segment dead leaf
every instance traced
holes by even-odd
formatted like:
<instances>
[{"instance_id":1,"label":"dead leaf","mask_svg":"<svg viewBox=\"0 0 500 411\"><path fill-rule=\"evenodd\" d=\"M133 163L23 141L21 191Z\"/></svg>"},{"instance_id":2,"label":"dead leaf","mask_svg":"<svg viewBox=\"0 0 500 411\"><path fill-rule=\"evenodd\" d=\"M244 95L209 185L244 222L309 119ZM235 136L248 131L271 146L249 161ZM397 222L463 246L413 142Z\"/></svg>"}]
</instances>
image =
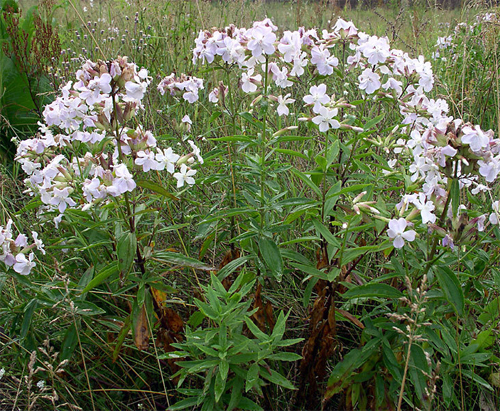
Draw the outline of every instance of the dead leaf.
<instances>
[{"instance_id":1,"label":"dead leaf","mask_svg":"<svg viewBox=\"0 0 500 411\"><path fill-rule=\"evenodd\" d=\"M134 342L136 346L139 350L144 350L148 348L149 344L149 332L148 321L145 306L145 304L143 304L137 319L135 323L134 334Z\"/></svg>"},{"instance_id":2,"label":"dead leaf","mask_svg":"<svg viewBox=\"0 0 500 411\"><path fill-rule=\"evenodd\" d=\"M344 310L340 309L337 309L337 313L338 312L343 316L354 324L358 326L359 328L364 329L365 327L357 318L348 312Z\"/></svg>"}]
</instances>

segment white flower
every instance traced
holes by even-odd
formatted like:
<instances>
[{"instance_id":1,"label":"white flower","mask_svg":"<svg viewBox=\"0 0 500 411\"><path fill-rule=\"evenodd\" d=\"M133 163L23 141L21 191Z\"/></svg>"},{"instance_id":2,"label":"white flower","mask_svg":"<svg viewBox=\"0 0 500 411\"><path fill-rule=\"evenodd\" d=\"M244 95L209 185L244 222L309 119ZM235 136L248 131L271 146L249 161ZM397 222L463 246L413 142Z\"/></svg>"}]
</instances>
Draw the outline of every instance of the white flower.
<instances>
[{"instance_id":1,"label":"white flower","mask_svg":"<svg viewBox=\"0 0 500 411\"><path fill-rule=\"evenodd\" d=\"M247 45L248 51L249 49L254 57L258 57L264 53L268 55L273 54L275 50L274 43L276 40L276 36L273 32L271 27L260 25L249 30L248 29L247 35L249 35L250 39Z\"/></svg>"},{"instance_id":2,"label":"white flower","mask_svg":"<svg viewBox=\"0 0 500 411\"><path fill-rule=\"evenodd\" d=\"M479 168L479 173L485 178L487 182L493 182L499 174L500 170L500 161L499 156L494 157L487 163L482 160L478 160Z\"/></svg>"},{"instance_id":3,"label":"white flower","mask_svg":"<svg viewBox=\"0 0 500 411\"><path fill-rule=\"evenodd\" d=\"M187 169L189 168L185 165L187 164L182 164L180 170L180 172L176 173L172 176L177 179L177 188L183 187L184 183L185 182L191 185L195 184L195 180L191 177L196 174L197 170Z\"/></svg>"},{"instance_id":4,"label":"white flower","mask_svg":"<svg viewBox=\"0 0 500 411\"><path fill-rule=\"evenodd\" d=\"M413 203L417 208L417 209L421 211L422 223L425 224L428 222L435 223L437 216L431 213L435 208L435 207L432 201L426 201L426 197L424 193L419 193L418 199L413 199Z\"/></svg>"},{"instance_id":5,"label":"white flower","mask_svg":"<svg viewBox=\"0 0 500 411\"><path fill-rule=\"evenodd\" d=\"M22 275L26 275L30 274L31 269L35 267L37 263L33 262L34 257L34 253L30 253L29 255L29 259L27 259L25 254L19 253L16 257L16 262L13 267L16 272Z\"/></svg>"},{"instance_id":6,"label":"white flower","mask_svg":"<svg viewBox=\"0 0 500 411\"><path fill-rule=\"evenodd\" d=\"M147 152L143 151L139 151L137 154L137 158L135 160L135 164L142 166L144 172L148 172L150 170L159 170L163 169L161 165L158 161L155 160L155 155L153 152L149 151Z\"/></svg>"},{"instance_id":7,"label":"white flower","mask_svg":"<svg viewBox=\"0 0 500 411\"><path fill-rule=\"evenodd\" d=\"M332 118L337 115L339 109L329 109L323 106L322 105L319 111L319 115L313 118L312 121L319 126L319 130L322 132L326 132L331 128L336 129L340 128L340 124L337 119Z\"/></svg>"},{"instance_id":8,"label":"white flower","mask_svg":"<svg viewBox=\"0 0 500 411\"><path fill-rule=\"evenodd\" d=\"M487 148L490 140L488 135L483 132L478 125L477 125L472 128L467 126L462 129L464 135L460 138L463 143L469 144L471 150L476 152L481 150L481 148Z\"/></svg>"},{"instance_id":9,"label":"white flower","mask_svg":"<svg viewBox=\"0 0 500 411\"><path fill-rule=\"evenodd\" d=\"M53 195L50 201L51 205L57 206L60 213L64 213L64 212L68 205L71 207L76 205L75 201L69 197L69 188L67 187L61 190L56 187L54 187L53 191Z\"/></svg>"},{"instance_id":10,"label":"white flower","mask_svg":"<svg viewBox=\"0 0 500 411\"><path fill-rule=\"evenodd\" d=\"M311 86L310 91L309 89L310 94L303 97L304 103L313 105L313 110L315 113L319 113L319 111L322 106L322 104L326 104L330 101L330 97L326 93L326 84L321 84L317 86Z\"/></svg>"},{"instance_id":11,"label":"white flower","mask_svg":"<svg viewBox=\"0 0 500 411\"><path fill-rule=\"evenodd\" d=\"M156 155L156 161L163 165L162 169L166 168L168 173L173 174L175 170L175 164L179 158L180 156L174 153L172 149L173 148L168 148L164 150L159 149Z\"/></svg>"},{"instance_id":12,"label":"white flower","mask_svg":"<svg viewBox=\"0 0 500 411\"><path fill-rule=\"evenodd\" d=\"M0 379L2 379L5 374L5 369L3 368L1 369L0 370Z\"/></svg>"},{"instance_id":13,"label":"white flower","mask_svg":"<svg viewBox=\"0 0 500 411\"><path fill-rule=\"evenodd\" d=\"M252 93L256 91L257 87L255 83L257 83L261 81L262 77L260 74L253 76L254 70L255 69L251 68L246 72L248 73L243 72L242 75L241 80L241 84L242 90L246 93Z\"/></svg>"},{"instance_id":14,"label":"white flower","mask_svg":"<svg viewBox=\"0 0 500 411\"><path fill-rule=\"evenodd\" d=\"M371 94L375 91L379 89L381 86L380 80L380 76L376 73L369 69L365 69L362 73L358 78L359 82L360 82L359 87L361 90L365 90L367 94Z\"/></svg>"},{"instance_id":15,"label":"white flower","mask_svg":"<svg viewBox=\"0 0 500 411\"><path fill-rule=\"evenodd\" d=\"M291 104L291 103L295 102L295 100L290 98L287 98L292 94L286 94L284 98L281 95L277 97L278 101L277 113L280 116L284 115L287 116L289 115L289 110L287 106L287 104Z\"/></svg>"},{"instance_id":16,"label":"white flower","mask_svg":"<svg viewBox=\"0 0 500 411\"><path fill-rule=\"evenodd\" d=\"M399 220L394 219L390 220L389 223L388 236L393 239L393 244L395 248L402 248L404 245L404 240L410 241L414 241L416 233L413 229L405 232L406 226L407 228L408 222L403 218L397 219Z\"/></svg>"},{"instance_id":17,"label":"white flower","mask_svg":"<svg viewBox=\"0 0 500 411\"><path fill-rule=\"evenodd\" d=\"M499 207L500 203L498 200L492 203L493 214L492 212L489 217L489 221L492 225L496 225L499 224L499 218L500 214Z\"/></svg>"},{"instance_id":18,"label":"white flower","mask_svg":"<svg viewBox=\"0 0 500 411\"><path fill-rule=\"evenodd\" d=\"M200 149L195 145L193 141L189 140L188 141L188 142L193 150L192 154L197 157L198 162L201 164L205 163L204 162L203 158L202 158Z\"/></svg>"},{"instance_id":19,"label":"white flower","mask_svg":"<svg viewBox=\"0 0 500 411\"><path fill-rule=\"evenodd\" d=\"M127 81L125 84L126 93L127 97L133 99L138 100L142 100L142 99L147 88L147 83L143 82L144 83L138 83L130 81Z\"/></svg>"},{"instance_id":20,"label":"white flower","mask_svg":"<svg viewBox=\"0 0 500 411\"><path fill-rule=\"evenodd\" d=\"M330 52L323 43L319 47L315 45L311 51L311 63L317 66L319 75L332 75L334 67L338 66L339 60L334 56L330 56Z\"/></svg>"}]
</instances>

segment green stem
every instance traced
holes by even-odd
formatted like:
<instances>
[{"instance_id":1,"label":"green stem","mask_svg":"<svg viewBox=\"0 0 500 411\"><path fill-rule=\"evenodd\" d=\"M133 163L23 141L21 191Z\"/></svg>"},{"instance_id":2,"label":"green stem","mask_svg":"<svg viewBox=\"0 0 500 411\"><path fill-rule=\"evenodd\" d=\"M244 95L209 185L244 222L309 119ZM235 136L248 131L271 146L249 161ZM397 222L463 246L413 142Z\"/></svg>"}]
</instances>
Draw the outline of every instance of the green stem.
<instances>
[{"instance_id":1,"label":"green stem","mask_svg":"<svg viewBox=\"0 0 500 411\"><path fill-rule=\"evenodd\" d=\"M261 167L260 180L261 197L260 204L260 228L262 233L264 225L265 210L264 206L264 202L265 189L264 185L266 173L265 165L266 159L266 149L267 113L267 109L264 111L262 123L263 127L261 137L261 160L260 169ZM268 57L266 56L265 70L264 85L264 91L263 98L267 100L268 84Z\"/></svg>"}]
</instances>

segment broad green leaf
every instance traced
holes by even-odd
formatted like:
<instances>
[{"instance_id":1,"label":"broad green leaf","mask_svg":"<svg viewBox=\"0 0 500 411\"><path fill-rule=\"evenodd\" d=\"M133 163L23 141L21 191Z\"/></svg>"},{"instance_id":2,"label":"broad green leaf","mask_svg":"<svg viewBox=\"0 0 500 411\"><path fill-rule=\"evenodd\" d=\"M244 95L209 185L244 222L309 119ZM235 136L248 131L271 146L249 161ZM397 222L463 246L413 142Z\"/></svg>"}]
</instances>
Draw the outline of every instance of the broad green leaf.
<instances>
[{"instance_id":1,"label":"broad green leaf","mask_svg":"<svg viewBox=\"0 0 500 411\"><path fill-rule=\"evenodd\" d=\"M217 274L217 276L221 281L233 272L242 265L246 263L248 261L253 259L255 255L246 255L241 257L240 257L230 262L221 269Z\"/></svg>"},{"instance_id":2,"label":"broad green leaf","mask_svg":"<svg viewBox=\"0 0 500 411\"><path fill-rule=\"evenodd\" d=\"M168 408L169 411L173 411L182 410L187 408L191 408L192 409L198 405L198 396L193 396L180 401L179 401L173 405Z\"/></svg>"},{"instance_id":3,"label":"broad green leaf","mask_svg":"<svg viewBox=\"0 0 500 411\"><path fill-rule=\"evenodd\" d=\"M117 247L118 267L123 276L124 275L128 274L132 267L137 250L137 241L135 233L130 232L126 232L121 235L118 241Z\"/></svg>"},{"instance_id":4,"label":"broad green leaf","mask_svg":"<svg viewBox=\"0 0 500 411\"><path fill-rule=\"evenodd\" d=\"M352 248L348 249L345 249L342 255L342 260L341 265L345 265L356 259L358 256L378 251L379 247L380 246L363 246L361 247Z\"/></svg>"},{"instance_id":5,"label":"broad green leaf","mask_svg":"<svg viewBox=\"0 0 500 411\"><path fill-rule=\"evenodd\" d=\"M148 180L138 180L140 181L136 181L137 186L147 189L148 189L167 198L178 201L179 199L165 189L165 188L158 184L152 181Z\"/></svg>"},{"instance_id":6,"label":"broad green leaf","mask_svg":"<svg viewBox=\"0 0 500 411\"><path fill-rule=\"evenodd\" d=\"M313 224L318 232L327 242L337 248L340 248L340 243L335 237L328 229L328 228L317 219L312 219Z\"/></svg>"},{"instance_id":7,"label":"broad green leaf","mask_svg":"<svg viewBox=\"0 0 500 411\"><path fill-rule=\"evenodd\" d=\"M246 317L244 319L248 327L254 336L258 338L261 342L269 340L269 336L260 330L253 322L250 318Z\"/></svg>"},{"instance_id":8,"label":"broad green leaf","mask_svg":"<svg viewBox=\"0 0 500 411\"><path fill-rule=\"evenodd\" d=\"M71 357L77 345L78 341L77 329L76 328L75 323L71 323L71 324L66 331L61 349L61 352L59 358L60 361L69 360Z\"/></svg>"},{"instance_id":9,"label":"broad green leaf","mask_svg":"<svg viewBox=\"0 0 500 411\"><path fill-rule=\"evenodd\" d=\"M243 378L239 376L237 376L232 380L231 395L230 400L228 406L227 411L231 411L235 409L238 405L239 404L242 397L244 388L244 384L245 382Z\"/></svg>"},{"instance_id":10,"label":"broad green leaf","mask_svg":"<svg viewBox=\"0 0 500 411\"><path fill-rule=\"evenodd\" d=\"M471 370L462 369L462 374L480 385L491 391L494 391L493 388L487 381Z\"/></svg>"},{"instance_id":11,"label":"broad green leaf","mask_svg":"<svg viewBox=\"0 0 500 411\"><path fill-rule=\"evenodd\" d=\"M85 316L90 316L103 314L106 312L105 311L94 304L90 302L86 301L76 301L74 302L75 308L75 312L78 314Z\"/></svg>"},{"instance_id":12,"label":"broad green leaf","mask_svg":"<svg viewBox=\"0 0 500 411\"><path fill-rule=\"evenodd\" d=\"M94 266L92 265L86 270L80 279L78 286L79 289L83 289L88 286L94 275ZM87 293L83 293L79 295L76 299L81 300L85 300Z\"/></svg>"},{"instance_id":13,"label":"broad green leaf","mask_svg":"<svg viewBox=\"0 0 500 411\"><path fill-rule=\"evenodd\" d=\"M344 385L348 384L350 381L349 377L351 376L352 372L362 364L362 352L358 349L353 349L346 354L341 362L337 363L333 370L331 375L328 381L328 385L323 398L328 399L342 390Z\"/></svg>"},{"instance_id":14,"label":"broad green leaf","mask_svg":"<svg viewBox=\"0 0 500 411\"><path fill-rule=\"evenodd\" d=\"M304 182L310 189L314 191L314 192L319 198L321 195L321 191L317 185L305 174L295 169L292 169L293 174L294 174Z\"/></svg>"},{"instance_id":15,"label":"broad green leaf","mask_svg":"<svg viewBox=\"0 0 500 411\"><path fill-rule=\"evenodd\" d=\"M305 154L289 149L275 149L275 152L289 156L302 158L306 160L308 160L308 156L305 155Z\"/></svg>"},{"instance_id":16,"label":"broad green leaf","mask_svg":"<svg viewBox=\"0 0 500 411\"><path fill-rule=\"evenodd\" d=\"M494 320L498 320L500 317L500 297L497 297L489 303L488 303L484 309L483 313L478 317L478 321L482 324L484 325L488 323L489 321Z\"/></svg>"},{"instance_id":17,"label":"broad green leaf","mask_svg":"<svg viewBox=\"0 0 500 411\"><path fill-rule=\"evenodd\" d=\"M160 252L157 252L152 255L152 259L161 262L202 270L209 271L214 271L216 268L207 265L193 258L185 256L179 253L164 251Z\"/></svg>"},{"instance_id":18,"label":"broad green leaf","mask_svg":"<svg viewBox=\"0 0 500 411\"><path fill-rule=\"evenodd\" d=\"M363 128L365 131L370 129L377 124L384 118L385 114L382 114L366 122Z\"/></svg>"},{"instance_id":19,"label":"broad green leaf","mask_svg":"<svg viewBox=\"0 0 500 411\"><path fill-rule=\"evenodd\" d=\"M223 377L223 374L219 371L216 376L215 381L215 385L214 389L215 395L215 402L219 402L220 399L225 390L226 386L226 379L227 375Z\"/></svg>"},{"instance_id":20,"label":"broad green leaf","mask_svg":"<svg viewBox=\"0 0 500 411\"><path fill-rule=\"evenodd\" d=\"M281 361L296 361L302 358L302 356L298 354L289 352L281 352L283 353L272 354L266 357L267 359Z\"/></svg>"},{"instance_id":21,"label":"broad green leaf","mask_svg":"<svg viewBox=\"0 0 500 411\"><path fill-rule=\"evenodd\" d=\"M265 238L261 238L259 242L259 249L265 264L270 270L273 276L280 282L282 277L283 271L283 263L280 251L278 247L273 240Z\"/></svg>"},{"instance_id":22,"label":"broad green leaf","mask_svg":"<svg viewBox=\"0 0 500 411\"><path fill-rule=\"evenodd\" d=\"M403 297L403 293L395 288L386 284L365 284L367 285L353 287L343 294L344 297L349 299L356 298L364 298L368 297L379 298L391 298L389 299L399 298Z\"/></svg>"},{"instance_id":23,"label":"broad green leaf","mask_svg":"<svg viewBox=\"0 0 500 411\"><path fill-rule=\"evenodd\" d=\"M291 265L295 268L299 269L305 273L309 274L310 277L318 279L328 280L328 277L326 272L322 271L311 265L307 265L296 263L292 263Z\"/></svg>"},{"instance_id":24,"label":"broad green leaf","mask_svg":"<svg viewBox=\"0 0 500 411\"><path fill-rule=\"evenodd\" d=\"M109 277L113 275L118 273L118 265L116 261L113 261L96 275L89 283L81 293L82 294L86 293L94 288L99 285Z\"/></svg>"},{"instance_id":25,"label":"broad green leaf","mask_svg":"<svg viewBox=\"0 0 500 411\"><path fill-rule=\"evenodd\" d=\"M238 404L238 408L243 410L252 411L261 411L264 409L257 404L248 398L244 397L242 397Z\"/></svg>"},{"instance_id":26,"label":"broad green leaf","mask_svg":"<svg viewBox=\"0 0 500 411\"><path fill-rule=\"evenodd\" d=\"M435 267L436 275L439 283L444 293L446 298L452 305L459 316L462 316L464 312L465 302L463 292L457 277L453 271L449 267L445 266Z\"/></svg>"},{"instance_id":27,"label":"broad green leaf","mask_svg":"<svg viewBox=\"0 0 500 411\"><path fill-rule=\"evenodd\" d=\"M249 369L247 373L245 388L246 393L247 392L257 383L259 375L259 367L257 363L254 363Z\"/></svg>"},{"instance_id":28,"label":"broad green leaf","mask_svg":"<svg viewBox=\"0 0 500 411\"><path fill-rule=\"evenodd\" d=\"M295 390L296 389L292 383L282 375L276 371L272 369L270 374L268 369L266 369L262 367L260 367L260 376L265 379L275 384L279 385L283 387L291 390Z\"/></svg>"},{"instance_id":29,"label":"broad green leaf","mask_svg":"<svg viewBox=\"0 0 500 411\"><path fill-rule=\"evenodd\" d=\"M24 310L24 314L23 319L21 326L20 336L23 340L26 337L30 327L33 315L37 307L38 303L36 299L32 299L26 306Z\"/></svg>"}]
</instances>

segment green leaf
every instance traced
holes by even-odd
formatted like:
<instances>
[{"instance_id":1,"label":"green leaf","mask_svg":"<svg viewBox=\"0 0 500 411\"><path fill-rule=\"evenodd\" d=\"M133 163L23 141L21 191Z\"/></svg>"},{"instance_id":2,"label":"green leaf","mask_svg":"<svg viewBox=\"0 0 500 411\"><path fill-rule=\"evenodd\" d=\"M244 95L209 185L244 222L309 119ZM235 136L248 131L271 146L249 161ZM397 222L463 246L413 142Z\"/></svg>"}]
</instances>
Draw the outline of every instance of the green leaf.
<instances>
[{"instance_id":1,"label":"green leaf","mask_svg":"<svg viewBox=\"0 0 500 411\"><path fill-rule=\"evenodd\" d=\"M312 219L313 224L320 235L330 244L337 248L337 249L340 248L340 243L335 237L328 229L327 227L317 219Z\"/></svg>"},{"instance_id":2,"label":"green leaf","mask_svg":"<svg viewBox=\"0 0 500 411\"><path fill-rule=\"evenodd\" d=\"M259 242L259 247L261 254L265 264L270 270L273 276L280 282L282 277L283 271L283 263L280 251L278 247L273 240L265 238L261 238Z\"/></svg>"},{"instance_id":3,"label":"green leaf","mask_svg":"<svg viewBox=\"0 0 500 411\"><path fill-rule=\"evenodd\" d=\"M302 359L302 356L298 354L289 352L281 352L283 353L272 354L266 357L267 359L281 361L296 361Z\"/></svg>"},{"instance_id":4,"label":"green leaf","mask_svg":"<svg viewBox=\"0 0 500 411\"><path fill-rule=\"evenodd\" d=\"M317 185L305 174L295 169L290 170L307 185L310 189L314 191L315 194L319 197L321 197L321 191Z\"/></svg>"},{"instance_id":5,"label":"green leaf","mask_svg":"<svg viewBox=\"0 0 500 411\"><path fill-rule=\"evenodd\" d=\"M486 325L489 321L494 320L498 320L500 317L500 297L497 297L489 303L488 303L484 309L483 313L478 317L478 320L481 324Z\"/></svg>"},{"instance_id":6,"label":"green leaf","mask_svg":"<svg viewBox=\"0 0 500 411\"><path fill-rule=\"evenodd\" d=\"M241 410L256 411L260 411L264 410L257 404L251 400L245 397L242 397L238 404L238 408L243 409Z\"/></svg>"},{"instance_id":7,"label":"green leaf","mask_svg":"<svg viewBox=\"0 0 500 411\"><path fill-rule=\"evenodd\" d=\"M293 156L303 158L303 159L308 160L308 156L305 155L305 154L289 149L276 149L273 151L280 153L280 154L284 154L288 156Z\"/></svg>"},{"instance_id":8,"label":"green leaf","mask_svg":"<svg viewBox=\"0 0 500 411\"><path fill-rule=\"evenodd\" d=\"M24 315L21 327L20 336L22 340L26 337L30 327L33 315L37 307L38 303L36 299L32 299L26 306L24 310Z\"/></svg>"},{"instance_id":9,"label":"green leaf","mask_svg":"<svg viewBox=\"0 0 500 411\"><path fill-rule=\"evenodd\" d=\"M365 131L370 129L377 124L383 119L385 114L382 114L370 120L365 123L364 128Z\"/></svg>"},{"instance_id":10,"label":"green leaf","mask_svg":"<svg viewBox=\"0 0 500 411\"><path fill-rule=\"evenodd\" d=\"M214 267L205 265L205 264L193 258L185 256L182 254L173 252L164 251L152 254L152 259L161 262L202 270L209 271L214 271L215 269Z\"/></svg>"},{"instance_id":11,"label":"green leaf","mask_svg":"<svg viewBox=\"0 0 500 411\"><path fill-rule=\"evenodd\" d=\"M329 168L338 158L338 156L340 148L339 141L335 140L330 146L327 153L326 157L327 161L327 168Z\"/></svg>"},{"instance_id":12,"label":"green leaf","mask_svg":"<svg viewBox=\"0 0 500 411\"><path fill-rule=\"evenodd\" d=\"M328 385L323 399L328 399L342 390L344 385L349 384L352 372L361 365L364 359L362 353L359 349L353 349L346 354L341 362L336 364L328 381Z\"/></svg>"},{"instance_id":13,"label":"green leaf","mask_svg":"<svg viewBox=\"0 0 500 411\"><path fill-rule=\"evenodd\" d=\"M118 268L123 275L128 274L133 264L136 253L137 245L137 241L135 233L129 232L125 232L119 238L117 246Z\"/></svg>"},{"instance_id":14,"label":"green leaf","mask_svg":"<svg viewBox=\"0 0 500 411\"><path fill-rule=\"evenodd\" d=\"M242 377L236 376L232 381L231 394L230 401L228 405L227 411L231 411L235 409L239 404L242 398L244 387L244 381Z\"/></svg>"},{"instance_id":15,"label":"green leaf","mask_svg":"<svg viewBox=\"0 0 500 411\"><path fill-rule=\"evenodd\" d=\"M268 369L266 369L262 367L260 367L260 376L265 379L266 379L271 382L278 385L291 390L295 390L296 389L292 383L282 375L276 371L272 369L270 374Z\"/></svg>"},{"instance_id":16,"label":"green leaf","mask_svg":"<svg viewBox=\"0 0 500 411\"><path fill-rule=\"evenodd\" d=\"M78 289L83 289L88 286L94 275L94 267L92 264L85 272L82 276L78 284ZM77 297L75 298L81 300L85 300L87 294L86 293L82 293Z\"/></svg>"},{"instance_id":17,"label":"green leaf","mask_svg":"<svg viewBox=\"0 0 500 411\"><path fill-rule=\"evenodd\" d=\"M105 311L94 304L90 302L86 301L75 301L74 303L75 307L75 311L76 313L81 315L88 316L104 314L106 312Z\"/></svg>"},{"instance_id":18,"label":"green leaf","mask_svg":"<svg viewBox=\"0 0 500 411\"><path fill-rule=\"evenodd\" d=\"M198 404L198 396L193 396L180 401L179 401L173 405L168 408L169 411L173 411L182 410L188 408L196 407Z\"/></svg>"},{"instance_id":19,"label":"green leaf","mask_svg":"<svg viewBox=\"0 0 500 411\"><path fill-rule=\"evenodd\" d=\"M75 323L71 323L71 324L66 331L61 349L61 352L59 357L60 361L69 360L71 357L77 345L78 341L77 329L76 328Z\"/></svg>"},{"instance_id":20,"label":"green leaf","mask_svg":"<svg viewBox=\"0 0 500 411\"><path fill-rule=\"evenodd\" d=\"M359 247L347 249L343 252L341 265L345 265L349 263L358 257L358 256L378 251L379 247L380 246L361 246L363 247Z\"/></svg>"},{"instance_id":21,"label":"green leaf","mask_svg":"<svg viewBox=\"0 0 500 411\"><path fill-rule=\"evenodd\" d=\"M226 385L226 381L227 373L225 377L220 371L219 367L219 371L216 376L215 381L215 385L214 389L215 393L215 402L217 402L218 403L221 397L224 392Z\"/></svg>"},{"instance_id":22,"label":"green leaf","mask_svg":"<svg viewBox=\"0 0 500 411\"><path fill-rule=\"evenodd\" d=\"M140 181L136 181L136 185L143 188L148 189L170 199L174 200L179 201L179 198L175 197L174 195L170 193L164 188L158 184L149 180L138 180Z\"/></svg>"},{"instance_id":23,"label":"green leaf","mask_svg":"<svg viewBox=\"0 0 500 411\"><path fill-rule=\"evenodd\" d=\"M102 283L104 281L110 276L118 273L118 265L116 261L113 261L96 275L89 283L81 293L82 294L83 294L91 290Z\"/></svg>"},{"instance_id":24,"label":"green leaf","mask_svg":"<svg viewBox=\"0 0 500 411\"><path fill-rule=\"evenodd\" d=\"M257 384L259 375L259 367L257 363L254 363L249 369L247 373L245 388L246 393L247 392L256 384Z\"/></svg>"},{"instance_id":25,"label":"green leaf","mask_svg":"<svg viewBox=\"0 0 500 411\"><path fill-rule=\"evenodd\" d=\"M254 336L258 338L261 342L269 340L269 336L260 330L253 322L250 318L246 317L244 319L248 327Z\"/></svg>"},{"instance_id":26,"label":"green leaf","mask_svg":"<svg viewBox=\"0 0 500 411\"><path fill-rule=\"evenodd\" d=\"M449 267L445 266L436 267L436 274L439 283L444 293L446 298L452 305L459 316L462 316L464 312L465 302L463 292L457 277L453 271Z\"/></svg>"},{"instance_id":27,"label":"green leaf","mask_svg":"<svg viewBox=\"0 0 500 411\"><path fill-rule=\"evenodd\" d=\"M477 374L470 370L462 369L462 374L480 385L491 391L494 391L492 386L485 380Z\"/></svg>"},{"instance_id":28,"label":"green leaf","mask_svg":"<svg viewBox=\"0 0 500 411\"><path fill-rule=\"evenodd\" d=\"M242 265L248 261L253 259L256 256L252 255L247 255L238 258L232 261L222 268L217 274L217 276L221 281L233 272Z\"/></svg>"},{"instance_id":29,"label":"green leaf","mask_svg":"<svg viewBox=\"0 0 500 411\"><path fill-rule=\"evenodd\" d=\"M357 298L375 297L380 298L399 298L403 297L403 293L393 287L386 284L367 284L362 286L358 286L350 289L342 295L347 299Z\"/></svg>"}]
</instances>

